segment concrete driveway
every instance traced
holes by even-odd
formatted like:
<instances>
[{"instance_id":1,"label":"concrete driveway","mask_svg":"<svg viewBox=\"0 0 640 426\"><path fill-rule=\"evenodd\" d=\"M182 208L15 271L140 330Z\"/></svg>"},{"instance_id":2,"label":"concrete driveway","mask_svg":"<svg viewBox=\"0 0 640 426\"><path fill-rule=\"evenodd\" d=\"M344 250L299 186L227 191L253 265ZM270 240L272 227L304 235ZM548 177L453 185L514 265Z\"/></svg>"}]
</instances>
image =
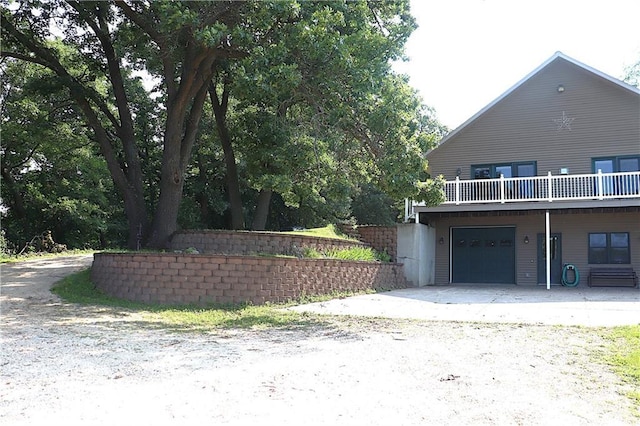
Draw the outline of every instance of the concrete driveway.
<instances>
[{"instance_id":1,"label":"concrete driveway","mask_svg":"<svg viewBox=\"0 0 640 426\"><path fill-rule=\"evenodd\" d=\"M442 321L459 321L587 326L592 327L604 326L635 325L640 324L640 288L595 288L581 287L571 288L555 286L548 290L544 287L492 286L434 286L430 287L405 289L302 305L291 308L296 311L330 314L415 319Z\"/></svg>"}]
</instances>

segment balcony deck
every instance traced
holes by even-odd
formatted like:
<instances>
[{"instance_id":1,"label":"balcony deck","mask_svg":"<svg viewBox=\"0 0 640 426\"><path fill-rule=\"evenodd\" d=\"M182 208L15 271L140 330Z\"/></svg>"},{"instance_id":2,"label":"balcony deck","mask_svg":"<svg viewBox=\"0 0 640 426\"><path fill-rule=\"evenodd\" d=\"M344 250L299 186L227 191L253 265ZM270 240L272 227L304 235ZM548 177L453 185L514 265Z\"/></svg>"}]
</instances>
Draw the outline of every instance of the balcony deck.
<instances>
[{"instance_id":1,"label":"balcony deck","mask_svg":"<svg viewBox=\"0 0 640 426\"><path fill-rule=\"evenodd\" d=\"M462 180L446 181L444 189L445 201L437 207L428 207L423 203L408 202L406 215L407 219L416 211L426 212L433 211L508 210L566 208L640 206L640 171L630 172L581 174L577 175L554 175L550 173L545 176L507 178Z\"/></svg>"}]
</instances>

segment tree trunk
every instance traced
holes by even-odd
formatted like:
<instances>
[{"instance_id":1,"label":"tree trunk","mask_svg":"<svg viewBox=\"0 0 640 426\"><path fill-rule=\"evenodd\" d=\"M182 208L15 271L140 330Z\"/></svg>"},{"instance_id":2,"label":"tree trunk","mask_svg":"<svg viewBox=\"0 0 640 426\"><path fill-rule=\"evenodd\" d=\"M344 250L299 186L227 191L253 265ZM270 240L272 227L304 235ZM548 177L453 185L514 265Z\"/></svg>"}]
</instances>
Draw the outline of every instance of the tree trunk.
<instances>
[{"instance_id":1,"label":"tree trunk","mask_svg":"<svg viewBox=\"0 0 640 426\"><path fill-rule=\"evenodd\" d=\"M177 230L179 207L182 199L184 180L184 173L190 159L207 92L207 87L204 83L192 102L187 118L187 106L181 103L169 104L168 109L161 170L160 193L153 220L149 240L147 244L150 248L164 249L169 248L171 235Z\"/></svg>"},{"instance_id":2,"label":"tree trunk","mask_svg":"<svg viewBox=\"0 0 640 426\"><path fill-rule=\"evenodd\" d=\"M170 108L174 111L168 111L165 132L161 171L159 198L154 214L149 237L147 243L149 247L160 249L168 248L170 238L177 228L177 220L183 187L183 176L184 170L180 163L180 152L182 137L182 130L184 119L176 108Z\"/></svg>"},{"instance_id":3,"label":"tree trunk","mask_svg":"<svg viewBox=\"0 0 640 426\"><path fill-rule=\"evenodd\" d=\"M262 189L259 194L252 224L252 230L261 231L266 229L266 224L268 217L270 203L272 195L272 191Z\"/></svg>"},{"instance_id":4,"label":"tree trunk","mask_svg":"<svg viewBox=\"0 0 640 426\"><path fill-rule=\"evenodd\" d=\"M222 100L219 100L215 86L213 85L209 87L209 92L215 118L217 131L220 139L224 154L226 169L226 180L230 206L231 218L231 225L232 229L239 230L245 229L244 215L240 191L240 187L236 162L231 140L226 123L226 117L229 92L225 86L222 96Z\"/></svg>"},{"instance_id":5,"label":"tree trunk","mask_svg":"<svg viewBox=\"0 0 640 426\"><path fill-rule=\"evenodd\" d=\"M144 245L144 239L147 234L149 225L146 208L144 200L138 200L133 191L126 191L123 195L125 206L125 213L128 225L128 231L127 248L134 250L138 250Z\"/></svg>"},{"instance_id":6,"label":"tree trunk","mask_svg":"<svg viewBox=\"0 0 640 426\"><path fill-rule=\"evenodd\" d=\"M156 206L149 238L146 245L151 248L161 249L165 249L169 248L171 235L177 230L177 221L180 203L182 197L183 183L183 170L176 164L169 164L174 162L167 161L162 167L161 171L160 194L157 206Z\"/></svg>"}]
</instances>

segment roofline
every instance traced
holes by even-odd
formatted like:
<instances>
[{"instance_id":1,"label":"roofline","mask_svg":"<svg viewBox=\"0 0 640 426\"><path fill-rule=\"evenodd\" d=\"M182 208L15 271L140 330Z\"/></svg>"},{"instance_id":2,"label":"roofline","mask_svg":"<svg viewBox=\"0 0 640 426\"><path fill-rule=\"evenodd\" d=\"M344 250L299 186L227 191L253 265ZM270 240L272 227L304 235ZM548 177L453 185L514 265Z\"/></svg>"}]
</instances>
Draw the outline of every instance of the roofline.
<instances>
[{"instance_id":1,"label":"roofline","mask_svg":"<svg viewBox=\"0 0 640 426\"><path fill-rule=\"evenodd\" d=\"M624 82L568 56L559 51L557 52L532 71L502 94L445 136L437 147L426 153L428 154L442 145L459 133L470 124L503 99L509 95L528 80L556 59L561 58L602 78L636 94L640 95L640 89Z\"/></svg>"}]
</instances>

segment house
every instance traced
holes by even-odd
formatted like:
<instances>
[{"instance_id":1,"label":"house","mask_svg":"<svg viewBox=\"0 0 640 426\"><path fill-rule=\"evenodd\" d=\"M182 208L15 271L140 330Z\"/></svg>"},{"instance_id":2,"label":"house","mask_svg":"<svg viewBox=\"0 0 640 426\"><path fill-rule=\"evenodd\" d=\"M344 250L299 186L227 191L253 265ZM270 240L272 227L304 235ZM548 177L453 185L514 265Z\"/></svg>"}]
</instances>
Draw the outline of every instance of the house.
<instances>
[{"instance_id":1,"label":"house","mask_svg":"<svg viewBox=\"0 0 640 426\"><path fill-rule=\"evenodd\" d=\"M590 270L597 267L631 268L640 275L640 90L558 52L459 127L448 134L437 147L427 154L431 176L444 175L446 202L432 208L418 203L408 203L407 219L426 228L423 236L411 241L427 241L425 250L434 259L426 271L416 272L419 284L454 285L483 284L549 285L562 283L564 273L565 284L585 286Z\"/></svg>"}]
</instances>

